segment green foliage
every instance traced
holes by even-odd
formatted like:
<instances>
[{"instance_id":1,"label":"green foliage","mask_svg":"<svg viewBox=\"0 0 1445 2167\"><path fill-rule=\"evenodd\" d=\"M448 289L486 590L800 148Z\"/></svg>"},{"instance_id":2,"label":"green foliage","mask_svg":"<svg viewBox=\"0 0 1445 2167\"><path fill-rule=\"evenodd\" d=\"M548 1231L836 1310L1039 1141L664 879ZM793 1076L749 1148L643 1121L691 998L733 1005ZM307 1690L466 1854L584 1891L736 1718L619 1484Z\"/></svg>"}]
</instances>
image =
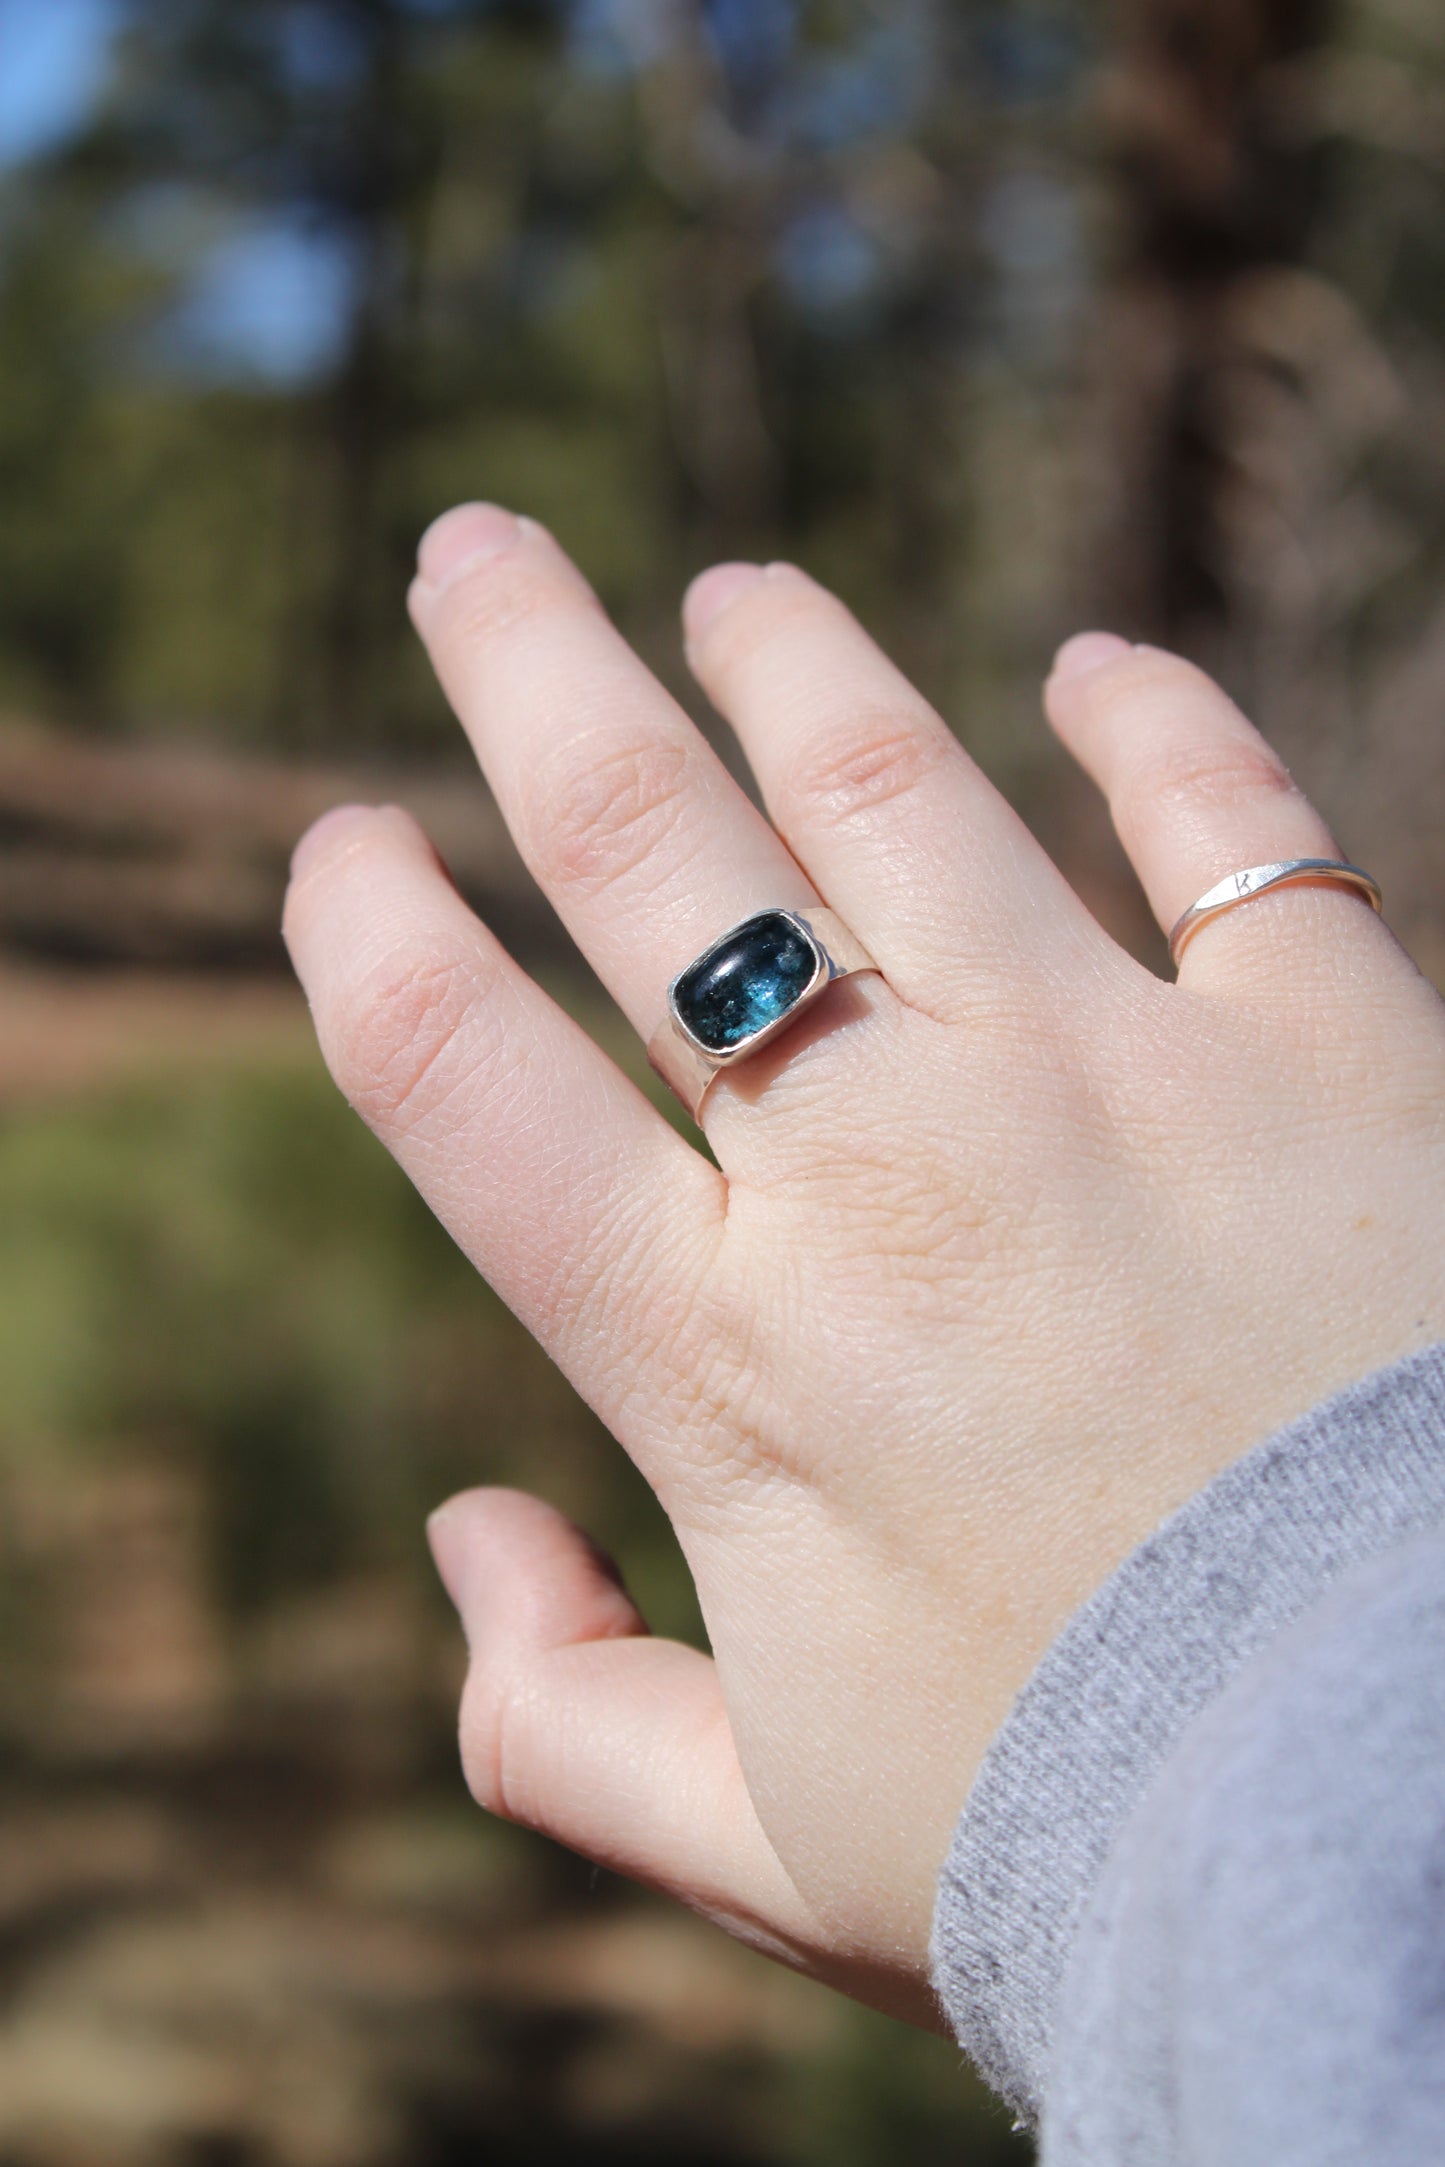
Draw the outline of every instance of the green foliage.
<instances>
[{"instance_id":1,"label":"green foliage","mask_svg":"<svg viewBox=\"0 0 1445 2167\"><path fill-rule=\"evenodd\" d=\"M902 2028L873 2012L851 2007L829 2052L799 2060L792 2072L792 2095L781 2116L791 2141L783 2156L798 2167L878 2167L882 2161L905 2160L914 2167L1021 2167L1034 2156L1031 2142L1013 2129L1005 2109L989 2096L950 2042Z\"/></svg>"},{"instance_id":2,"label":"green foliage","mask_svg":"<svg viewBox=\"0 0 1445 2167\"><path fill-rule=\"evenodd\" d=\"M1413 751L1391 689L1437 603L1445 560L1445 215L1437 126L1445 37L1427 0L1288 11L1299 41L1240 116L1211 90L1198 111L1168 9L1127 10L1105 107L1090 98L1105 21L1081 0L657 8L510 0L118 0L125 27L98 107L78 136L0 178L0 703L114 735L207 734L288 752L439 749L454 736L402 608L417 534L447 502L495 496L552 524L650 663L677 681L676 601L687 573L718 556L798 555L851 601L1018 800L1048 815L1057 799L1036 711L1049 646L1097 606L1124 630L1189 634L1149 613L1176 562L1224 626L1213 662L1252 691L1267 725L1301 716L1291 755L1341 714L1330 787L1362 814L1391 762L1421 828L1412 872L1403 814L1375 830L1439 952L1437 685L1415 671ZM200 1478L222 1623L241 1638L307 1596L374 1582L441 1605L420 1539L424 1512L462 1483L508 1481L548 1494L613 1550L655 1628L702 1639L692 1588L660 1509L613 1443L461 1257L313 1065L156 1075L121 1092L0 1115L0 1484L85 1488L99 1470L165 1460ZM942 2046L855 2011L780 2069L738 2065L737 2088L758 2101L753 2159L811 2167L1027 2157ZM346 1872L451 1906L523 1887L542 1852L515 1833L452 1820L422 1788L346 1832ZM225 249L259 235L310 248L338 294L328 340L293 367L206 341L205 292ZM1278 256L1240 224L1233 175L1276 172L1288 171L1300 238ZM18 1538L0 1560L0 1647L38 1675L36 1596ZM1232 79L1207 40L1268 50L1280 10L1199 10L1195 90ZM1211 256L1168 263L1168 221L1233 250L1231 287ZM1356 743L1342 660L1387 691ZM710 2138L706 2087L686 2103L687 2148ZM1107 903L1085 817L1081 888Z\"/></svg>"},{"instance_id":3,"label":"green foliage","mask_svg":"<svg viewBox=\"0 0 1445 2167\"><path fill-rule=\"evenodd\" d=\"M1016 0L965 10L844 4L712 11L413 0L161 0L128 7L106 95L81 135L0 182L0 695L111 728L206 731L290 746L414 745L449 730L401 608L417 533L444 504L474 493L518 504L556 527L650 661L673 673L677 595L686 573L717 555L800 555L843 590L1020 796L1041 779L1034 685L1050 644L1094 597L1138 614L1123 526L1099 560L1083 494L1106 499L1093 463L1129 457L1095 383L1101 271L1132 245L1126 221L1103 219L1101 136L1083 126L1101 25L1077 0ZM1310 211L1302 254L1359 319L1352 353L1337 309L1321 366L1375 374L1294 387L1315 403L1300 456L1342 491L1368 462L1373 498L1344 522L1320 607L1374 644L1396 641L1431 608L1445 546L1430 416L1440 399L1442 189L1429 121L1445 55L1429 9L1356 0L1295 66L1291 128L1314 131L1292 181ZM195 341L208 279L228 244L255 234L302 238L339 279L331 340L291 371ZM1199 535L1160 531L1213 592L1240 578L1220 548L1261 549L1242 576L1267 589L1272 555L1202 503ZM1146 225L1160 146L1146 9L1138 19L1130 122L1146 155L1133 219ZM1283 383L1315 367L1288 327L1302 295L1279 286L1264 346ZM1396 356L1421 425L1389 422ZM1216 172L1215 151L1176 143L1179 174ZM1117 368L1157 366L1122 324ZM1150 513L1146 440L1135 511ZM1230 435L1216 400L1201 425ZM1250 458L1222 442L1225 471Z\"/></svg>"},{"instance_id":4,"label":"green foliage","mask_svg":"<svg viewBox=\"0 0 1445 2167\"><path fill-rule=\"evenodd\" d=\"M803 553L861 602L945 694L966 660L962 623L940 643L967 505L965 377L989 344L986 264L966 243L988 69L965 39L932 55L941 27L923 10L890 28L870 5L802 11L779 53L723 52L682 12L655 53L628 53L618 15L612 61L589 58L564 6L415 8L398 0L262 0L242 11L204 0L132 8L106 98L83 137L8 179L0 206L0 574L0 691L112 726L217 731L285 744L407 742L446 728L400 608L418 531L445 503L473 493L518 504L555 526L649 656L667 652L682 576L720 553ZM347 272L334 349L292 381L194 351L183 328L219 249L257 228L305 234ZM1047 16L1064 57L1047 97L1066 90L1081 47L1063 6ZM913 623L926 597L937 604L933 633L917 643Z\"/></svg>"},{"instance_id":5,"label":"green foliage","mask_svg":"<svg viewBox=\"0 0 1445 2167\"><path fill-rule=\"evenodd\" d=\"M214 1541L214 1594L233 1631L349 1574L435 1589L420 1537L423 1513L452 1487L478 1480L524 1481L575 1513L613 1552L656 1628L701 1639L691 1586L669 1530L645 1485L444 1235L393 1165L310 1064L237 1073L158 1076L101 1099L9 1114L0 1128L0 1486L38 1471L81 1494L95 1470L169 1458L200 1474ZM679 2137L656 2136L656 2158L712 2156L770 2167L861 2167L900 2155L925 2167L965 2157L976 2167L1031 2157L946 2044L842 2004L776 2050L698 2054L691 2086L668 2111ZM322 1864L345 1902L466 1925L477 1936L562 1905L583 1920L636 1900L619 1884L463 1807L448 1750L433 1776L414 1768L402 1797L341 1816ZM48 1625L22 1556L6 1556L0 1576L0 1641L11 1670L34 1670ZM458 2112L487 2118L498 2084L485 2059L499 2050L489 2028L445 2082L460 2087ZM663 2095L680 2080L631 2032L604 2051ZM399 2055L415 2017L402 2008L377 2048L383 2070ZM517 2015L528 2054L557 2054L567 2043L527 2020ZM710 2087L718 2089L719 2131L696 2113ZM557 2157L573 2157L576 2139L557 2135Z\"/></svg>"},{"instance_id":6,"label":"green foliage","mask_svg":"<svg viewBox=\"0 0 1445 2167\"><path fill-rule=\"evenodd\" d=\"M525 1482L576 1514L619 1557L658 1628L698 1635L691 1587L652 1495L539 1350L472 1271L380 1148L338 1104L329 1082L310 1070L161 1080L99 1103L11 1115L0 1130L0 1365L8 1384L0 1425L0 1466L60 1458L76 1467L138 1450L178 1455L202 1469L215 1516L219 1585L228 1604L242 1611L346 1570L382 1565L432 1584L420 1534L425 1513L452 1489L477 1481Z\"/></svg>"}]
</instances>

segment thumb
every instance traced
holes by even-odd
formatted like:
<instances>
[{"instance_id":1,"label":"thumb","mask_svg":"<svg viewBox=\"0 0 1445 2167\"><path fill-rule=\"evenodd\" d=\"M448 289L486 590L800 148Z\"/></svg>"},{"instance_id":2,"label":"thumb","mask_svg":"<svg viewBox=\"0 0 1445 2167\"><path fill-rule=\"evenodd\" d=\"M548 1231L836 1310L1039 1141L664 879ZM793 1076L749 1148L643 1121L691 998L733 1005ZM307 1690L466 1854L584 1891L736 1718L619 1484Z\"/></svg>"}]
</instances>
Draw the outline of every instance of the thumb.
<instances>
[{"instance_id":1,"label":"thumb","mask_svg":"<svg viewBox=\"0 0 1445 2167\"><path fill-rule=\"evenodd\" d=\"M571 1521L538 1499L506 1489L478 1489L451 1499L427 1523L438 1570L461 1616L471 1657L459 1724L463 1767L477 1802L508 1820L539 1830L612 1870L669 1893L771 1955L810 1971L829 1969L814 1925L759 1823L740 1767L713 1660L679 1643L653 1639L606 1558Z\"/></svg>"}]
</instances>

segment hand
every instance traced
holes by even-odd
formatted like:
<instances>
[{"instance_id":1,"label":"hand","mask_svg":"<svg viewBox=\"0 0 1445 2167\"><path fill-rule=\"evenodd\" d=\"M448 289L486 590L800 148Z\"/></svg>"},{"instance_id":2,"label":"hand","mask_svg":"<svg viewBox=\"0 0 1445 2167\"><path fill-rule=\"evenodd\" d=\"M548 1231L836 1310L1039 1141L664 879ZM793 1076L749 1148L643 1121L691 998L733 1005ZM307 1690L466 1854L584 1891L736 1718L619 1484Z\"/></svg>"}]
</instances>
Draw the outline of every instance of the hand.
<instances>
[{"instance_id":1,"label":"hand","mask_svg":"<svg viewBox=\"0 0 1445 2167\"><path fill-rule=\"evenodd\" d=\"M696 1580L715 1657L655 1640L583 1535L535 1499L483 1489L451 1502L433 1522L433 1545L472 1647L461 1729L468 1780L481 1803L680 1897L754 1943L867 1999L929 2021L925 1956L935 1878L974 1770L1019 1687L1069 1614L1160 1519L1252 1443L1340 1386L1445 1332L1445 1011L1368 906L1337 888L1290 888L1204 926L1169 986L1115 948L950 733L837 603L794 568L718 567L693 586L685 612L691 666L740 737L769 805L770 826L618 636L559 547L532 523L473 505L431 528L411 598L414 618L529 866L640 1034L655 1029L672 975L750 910L825 901L851 925L884 972L849 981L708 1095L709 1165L514 964L460 900L416 825L396 810L342 809L298 848L285 928L334 1076L466 1250L635 1458L668 1509ZM1163 926L1229 870L1282 857L1341 853L1249 724L1202 674L1168 655L1089 634L1064 649L1046 692L1050 721L1100 787Z\"/></svg>"}]
</instances>

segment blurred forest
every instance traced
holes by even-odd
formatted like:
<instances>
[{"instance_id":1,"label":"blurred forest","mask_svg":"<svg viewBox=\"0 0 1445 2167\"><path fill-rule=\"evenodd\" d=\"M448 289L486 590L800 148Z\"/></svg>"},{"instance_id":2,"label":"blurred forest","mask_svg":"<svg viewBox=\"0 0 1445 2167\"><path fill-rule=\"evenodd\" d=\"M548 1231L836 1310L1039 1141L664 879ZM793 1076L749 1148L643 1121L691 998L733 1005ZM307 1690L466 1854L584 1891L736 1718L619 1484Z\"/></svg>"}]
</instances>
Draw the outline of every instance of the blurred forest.
<instances>
[{"instance_id":1,"label":"blurred forest","mask_svg":"<svg viewBox=\"0 0 1445 2167\"><path fill-rule=\"evenodd\" d=\"M838 588L928 691L1118 938L1158 968L1163 950L1097 804L1043 735L1037 689L1054 643L1088 622L1178 646L1219 671L1383 884L1391 920L1424 969L1445 984L1445 13L1413 0L245 0L0 0L0 2164L16 2167L433 2167L460 2160L791 2167L1027 2159L949 2048L857 2011L468 1806L451 1737L461 1655L420 1541L424 1512L463 1481L512 1479L547 1492L611 1546L660 1630L701 1631L671 1539L642 1484L338 1102L321 1072L276 932L287 851L307 819L343 795L412 804L491 923L635 1074L641 1056L526 880L412 641L401 604L419 531L458 497L497 497L551 523L650 663L688 704L675 613L686 576L720 555L794 556Z\"/></svg>"}]
</instances>

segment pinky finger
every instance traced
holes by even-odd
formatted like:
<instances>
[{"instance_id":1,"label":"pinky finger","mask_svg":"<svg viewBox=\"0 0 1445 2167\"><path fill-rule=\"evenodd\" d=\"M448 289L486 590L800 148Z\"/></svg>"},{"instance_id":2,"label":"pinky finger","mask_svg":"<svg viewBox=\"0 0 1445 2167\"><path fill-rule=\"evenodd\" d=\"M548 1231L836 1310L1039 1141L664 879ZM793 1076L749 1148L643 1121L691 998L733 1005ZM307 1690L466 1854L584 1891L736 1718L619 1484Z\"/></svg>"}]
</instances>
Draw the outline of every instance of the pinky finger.
<instances>
[{"instance_id":1,"label":"pinky finger","mask_svg":"<svg viewBox=\"0 0 1445 2167\"><path fill-rule=\"evenodd\" d=\"M1106 795L1117 832L1166 935L1193 903L1226 876L1253 866L1299 858L1340 859L1342 853L1324 820L1294 783L1282 762L1225 693L1200 670L1171 654L1093 632L1070 641L1060 652L1045 692L1046 709L1056 733ZM1381 934L1372 912L1342 887L1283 887L1201 927L1181 959L1180 978L1202 985L1239 981L1259 959L1275 979L1284 941L1293 969L1313 955L1337 956L1336 932L1362 938L1377 955ZM1314 937L1329 925L1328 944Z\"/></svg>"}]
</instances>

